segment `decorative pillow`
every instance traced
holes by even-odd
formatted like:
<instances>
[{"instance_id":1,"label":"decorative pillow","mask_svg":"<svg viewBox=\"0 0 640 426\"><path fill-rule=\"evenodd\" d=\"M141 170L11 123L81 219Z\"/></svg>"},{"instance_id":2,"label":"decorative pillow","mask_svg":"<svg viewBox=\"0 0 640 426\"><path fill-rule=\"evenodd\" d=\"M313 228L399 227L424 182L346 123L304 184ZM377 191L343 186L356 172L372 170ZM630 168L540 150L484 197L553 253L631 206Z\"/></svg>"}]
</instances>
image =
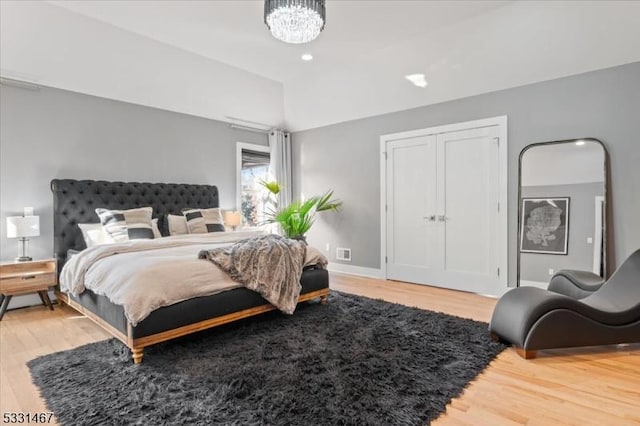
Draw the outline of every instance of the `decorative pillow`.
<instances>
[{"instance_id":1,"label":"decorative pillow","mask_svg":"<svg viewBox=\"0 0 640 426\"><path fill-rule=\"evenodd\" d=\"M189 234L189 231L187 225L187 221L183 215L174 215L170 214L167 216L168 220L168 227L170 236L178 235L182 235Z\"/></svg>"},{"instance_id":2,"label":"decorative pillow","mask_svg":"<svg viewBox=\"0 0 640 426\"><path fill-rule=\"evenodd\" d=\"M208 209L184 209L183 214L186 220L188 230L190 234L198 234L212 232L221 232L225 231L223 220L220 208L212 208Z\"/></svg>"},{"instance_id":3,"label":"decorative pillow","mask_svg":"<svg viewBox=\"0 0 640 426\"><path fill-rule=\"evenodd\" d=\"M162 235L159 229L158 224L158 218L154 218L153 220L152 218L152 229L154 237L154 239L161 238L162 238Z\"/></svg>"},{"instance_id":4,"label":"decorative pillow","mask_svg":"<svg viewBox=\"0 0 640 426\"><path fill-rule=\"evenodd\" d=\"M114 240L105 231L101 223L92 223L88 224L78 224L87 248L99 245L114 243ZM152 227L154 238L161 238L162 236L158 227L158 219L156 218L152 220ZM183 220L185 219L181 216ZM186 222L185 227L186 229Z\"/></svg>"},{"instance_id":5,"label":"decorative pillow","mask_svg":"<svg viewBox=\"0 0 640 426\"><path fill-rule=\"evenodd\" d=\"M101 223L88 223L86 224L78 224L87 247L92 247L98 245L113 243L114 241L105 231Z\"/></svg>"},{"instance_id":6,"label":"decorative pillow","mask_svg":"<svg viewBox=\"0 0 640 426\"><path fill-rule=\"evenodd\" d=\"M100 219L101 223L107 234L116 242L123 242L136 239L153 239L154 237L152 226L152 207L145 207L141 208L126 210L110 210L102 208L95 209Z\"/></svg>"}]
</instances>

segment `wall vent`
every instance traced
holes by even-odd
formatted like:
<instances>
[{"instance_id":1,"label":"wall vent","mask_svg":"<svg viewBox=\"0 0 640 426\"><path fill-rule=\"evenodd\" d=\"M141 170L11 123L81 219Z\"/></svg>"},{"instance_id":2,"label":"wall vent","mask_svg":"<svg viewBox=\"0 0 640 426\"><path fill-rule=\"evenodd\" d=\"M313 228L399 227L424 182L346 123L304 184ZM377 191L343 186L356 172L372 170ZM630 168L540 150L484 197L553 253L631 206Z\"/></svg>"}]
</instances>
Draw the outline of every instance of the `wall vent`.
<instances>
[{"instance_id":1,"label":"wall vent","mask_svg":"<svg viewBox=\"0 0 640 426\"><path fill-rule=\"evenodd\" d=\"M349 248L336 248L336 259L339 260L347 261L351 261L351 249Z\"/></svg>"}]
</instances>

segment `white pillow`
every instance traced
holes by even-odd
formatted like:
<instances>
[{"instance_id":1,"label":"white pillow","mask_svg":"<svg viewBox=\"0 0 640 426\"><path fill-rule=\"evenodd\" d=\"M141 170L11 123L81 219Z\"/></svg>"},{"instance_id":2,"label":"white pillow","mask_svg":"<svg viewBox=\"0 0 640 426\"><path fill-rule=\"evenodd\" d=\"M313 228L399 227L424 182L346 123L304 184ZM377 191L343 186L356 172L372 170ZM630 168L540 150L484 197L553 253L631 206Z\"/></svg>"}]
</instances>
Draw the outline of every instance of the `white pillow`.
<instances>
[{"instance_id":1,"label":"white pillow","mask_svg":"<svg viewBox=\"0 0 640 426\"><path fill-rule=\"evenodd\" d=\"M83 236L83 238L88 248L93 246L113 243L115 242L105 231L103 227L100 223L91 223L89 224L78 224ZM154 234L154 238L160 238L162 237L157 224L158 220L157 218L152 220L152 229Z\"/></svg>"},{"instance_id":2,"label":"white pillow","mask_svg":"<svg viewBox=\"0 0 640 426\"><path fill-rule=\"evenodd\" d=\"M154 218L153 220L152 218L152 229L154 236L155 239L160 238L162 238L162 235L159 229L158 224L158 218Z\"/></svg>"},{"instance_id":3,"label":"white pillow","mask_svg":"<svg viewBox=\"0 0 640 426\"><path fill-rule=\"evenodd\" d=\"M100 223L89 223L87 224L78 224L83 236L85 243L88 248L93 246L107 244L115 242L104 230L104 229Z\"/></svg>"},{"instance_id":4,"label":"white pillow","mask_svg":"<svg viewBox=\"0 0 640 426\"><path fill-rule=\"evenodd\" d=\"M168 217L168 227L170 236L179 235L184 235L189 233L187 225L187 221L183 215L176 215L168 214L167 219Z\"/></svg>"}]
</instances>

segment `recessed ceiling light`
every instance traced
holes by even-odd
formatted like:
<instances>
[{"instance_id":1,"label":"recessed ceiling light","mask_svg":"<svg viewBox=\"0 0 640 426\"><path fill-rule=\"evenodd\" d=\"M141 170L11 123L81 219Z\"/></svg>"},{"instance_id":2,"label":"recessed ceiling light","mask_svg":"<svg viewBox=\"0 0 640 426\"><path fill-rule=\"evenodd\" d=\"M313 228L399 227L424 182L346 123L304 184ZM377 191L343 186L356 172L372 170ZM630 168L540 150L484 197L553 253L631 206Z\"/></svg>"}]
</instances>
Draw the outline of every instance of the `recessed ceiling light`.
<instances>
[{"instance_id":1,"label":"recessed ceiling light","mask_svg":"<svg viewBox=\"0 0 640 426\"><path fill-rule=\"evenodd\" d=\"M576 141L575 143L577 146L581 146L585 145L585 141L579 140L581 141Z\"/></svg>"},{"instance_id":2,"label":"recessed ceiling light","mask_svg":"<svg viewBox=\"0 0 640 426\"><path fill-rule=\"evenodd\" d=\"M310 53L306 53L301 56L302 60L306 61L310 61L314 58L313 57Z\"/></svg>"},{"instance_id":3,"label":"recessed ceiling light","mask_svg":"<svg viewBox=\"0 0 640 426\"><path fill-rule=\"evenodd\" d=\"M413 74L407 75L404 77L416 86L422 88L426 88L428 84L425 78L425 75L421 73L417 73L419 74Z\"/></svg>"}]
</instances>

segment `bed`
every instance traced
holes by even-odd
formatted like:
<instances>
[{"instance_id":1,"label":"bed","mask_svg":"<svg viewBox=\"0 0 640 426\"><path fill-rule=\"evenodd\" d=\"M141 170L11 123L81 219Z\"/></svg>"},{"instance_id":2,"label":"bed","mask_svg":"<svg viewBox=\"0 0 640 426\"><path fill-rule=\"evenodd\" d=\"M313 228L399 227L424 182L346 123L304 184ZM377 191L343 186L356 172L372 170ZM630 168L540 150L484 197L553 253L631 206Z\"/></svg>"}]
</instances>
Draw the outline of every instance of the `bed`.
<instances>
[{"instance_id":1,"label":"bed","mask_svg":"<svg viewBox=\"0 0 640 426\"><path fill-rule=\"evenodd\" d=\"M87 180L55 179L51 182L54 205L54 252L59 275L70 254L86 249L86 245L78 224L100 222L94 209L101 207L112 209L129 209L149 206L153 208L153 217L158 219L158 227L163 237L168 235L167 214L180 214L183 208L208 208L219 207L218 191L216 186L211 185L117 182ZM95 293L88 289L76 296L63 292L58 288L56 294L60 302L68 305L88 317L130 348L134 363L142 363L144 347L276 309L258 294L245 288L237 288L209 296L197 297L154 310L143 320L134 325L126 317L123 307L113 303L106 297ZM306 266L300 280L302 287L298 303L318 298L325 304L329 293L328 271L320 267Z\"/></svg>"}]
</instances>

